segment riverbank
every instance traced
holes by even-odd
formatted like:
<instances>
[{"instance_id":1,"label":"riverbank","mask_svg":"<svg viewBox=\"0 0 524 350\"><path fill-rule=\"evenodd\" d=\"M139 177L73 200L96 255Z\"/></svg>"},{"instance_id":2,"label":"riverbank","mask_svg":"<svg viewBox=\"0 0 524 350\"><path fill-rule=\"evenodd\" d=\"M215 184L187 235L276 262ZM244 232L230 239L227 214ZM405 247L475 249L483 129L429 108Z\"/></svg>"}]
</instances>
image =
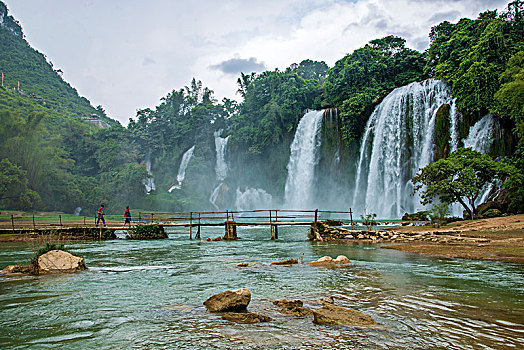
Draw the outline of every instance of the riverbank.
<instances>
[{"instance_id":1,"label":"riverbank","mask_svg":"<svg viewBox=\"0 0 524 350\"><path fill-rule=\"evenodd\" d=\"M490 260L514 263L524 264L524 214L511 216L476 220L467 220L453 223L439 227L423 226L402 227L394 228L387 230L399 234L411 234L412 240L399 244L387 245L382 248L392 249L434 257L443 258L462 258L480 260Z\"/></svg>"},{"instance_id":2,"label":"riverbank","mask_svg":"<svg viewBox=\"0 0 524 350\"><path fill-rule=\"evenodd\" d=\"M456 222L438 227L432 225L395 227L383 230L369 231L355 231L337 227L331 227L322 223L313 228L309 238L314 241L331 242L347 244L363 243L384 244L381 248L388 249L393 249L406 252L441 258L461 258L481 260L490 260L514 263L524 264L524 214L511 216L474 220L468 220Z\"/></svg>"}]
</instances>

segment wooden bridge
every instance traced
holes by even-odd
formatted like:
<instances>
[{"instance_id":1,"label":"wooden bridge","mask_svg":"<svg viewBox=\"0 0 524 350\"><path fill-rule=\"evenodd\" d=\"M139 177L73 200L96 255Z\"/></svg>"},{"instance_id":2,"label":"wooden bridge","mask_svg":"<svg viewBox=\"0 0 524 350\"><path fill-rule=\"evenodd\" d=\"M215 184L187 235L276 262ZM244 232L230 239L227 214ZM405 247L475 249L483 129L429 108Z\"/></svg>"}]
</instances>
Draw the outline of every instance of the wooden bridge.
<instances>
[{"instance_id":1,"label":"wooden bridge","mask_svg":"<svg viewBox=\"0 0 524 350\"><path fill-rule=\"evenodd\" d=\"M311 225L322 220L330 219L353 225L359 221L353 221L353 214L351 210L347 211L297 210L268 209L261 210L190 212L174 212L170 213L154 212L139 212L137 216L132 217L131 225L124 226L124 217L120 215L104 215L106 223L104 230L116 231L121 230L127 230L138 225L145 225L156 224L166 227L189 227L189 238L200 238L201 227L218 226L225 226L225 239L237 239L236 229L240 226L269 226L272 240L278 239L278 226ZM85 229L102 228L102 222L97 226L97 216L89 217L64 214L38 216L18 215L12 214L10 215L0 215L0 234L19 233L43 233L51 231L65 231L73 229Z\"/></svg>"}]
</instances>

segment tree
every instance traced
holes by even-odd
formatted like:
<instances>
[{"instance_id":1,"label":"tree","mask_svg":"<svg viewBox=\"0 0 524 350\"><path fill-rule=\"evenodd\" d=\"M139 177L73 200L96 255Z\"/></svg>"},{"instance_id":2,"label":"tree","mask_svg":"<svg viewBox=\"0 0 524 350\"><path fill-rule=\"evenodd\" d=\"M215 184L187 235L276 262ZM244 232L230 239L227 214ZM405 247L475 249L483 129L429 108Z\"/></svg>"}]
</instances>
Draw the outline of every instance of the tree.
<instances>
[{"instance_id":1,"label":"tree","mask_svg":"<svg viewBox=\"0 0 524 350\"><path fill-rule=\"evenodd\" d=\"M502 162L495 161L490 157L468 148L460 148L452 153L447 159L441 159L428 165L420 170L412 180L415 185L413 191L420 191L422 199L421 204L429 204L437 197L441 203L451 204L457 202L459 202L469 214L473 220L476 212L476 202L485 186L491 184L495 185L498 181L503 182L511 175L517 173L517 170L512 166Z\"/></svg>"}]
</instances>

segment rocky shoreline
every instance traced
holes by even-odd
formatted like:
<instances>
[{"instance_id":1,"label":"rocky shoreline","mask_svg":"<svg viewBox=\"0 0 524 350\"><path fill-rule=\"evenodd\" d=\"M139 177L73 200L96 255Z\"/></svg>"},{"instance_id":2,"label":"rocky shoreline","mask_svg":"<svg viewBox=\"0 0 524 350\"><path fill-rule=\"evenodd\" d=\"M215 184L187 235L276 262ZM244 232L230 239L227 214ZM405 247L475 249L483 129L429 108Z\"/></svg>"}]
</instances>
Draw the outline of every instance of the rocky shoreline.
<instances>
[{"instance_id":1,"label":"rocky shoreline","mask_svg":"<svg viewBox=\"0 0 524 350\"><path fill-rule=\"evenodd\" d=\"M444 258L461 258L483 260L490 260L514 263L524 264L524 214L477 220L465 220L437 227L429 225L396 227L377 231L360 231L350 230L340 227L330 226L323 222L312 225L308 238L315 242L330 242L344 244L382 244L380 248L393 249L435 257Z\"/></svg>"}]
</instances>

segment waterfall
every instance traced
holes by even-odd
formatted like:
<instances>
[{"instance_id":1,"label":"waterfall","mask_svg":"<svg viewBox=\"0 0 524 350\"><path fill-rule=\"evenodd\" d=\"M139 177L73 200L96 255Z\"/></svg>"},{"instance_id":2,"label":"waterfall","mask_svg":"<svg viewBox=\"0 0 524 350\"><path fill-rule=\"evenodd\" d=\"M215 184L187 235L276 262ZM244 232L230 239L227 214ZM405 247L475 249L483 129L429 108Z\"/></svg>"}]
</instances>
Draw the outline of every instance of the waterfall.
<instances>
[{"instance_id":1,"label":"waterfall","mask_svg":"<svg viewBox=\"0 0 524 350\"><path fill-rule=\"evenodd\" d=\"M216 155L216 164L215 168L216 176L218 181L222 181L226 178L228 169L225 159L225 153L227 144L230 136L223 138L221 136L224 129L219 130L214 132L215 141Z\"/></svg>"},{"instance_id":2,"label":"waterfall","mask_svg":"<svg viewBox=\"0 0 524 350\"><path fill-rule=\"evenodd\" d=\"M194 145L184 153L180 164L177 176L177 180L178 184L171 187L167 192L171 192L175 189L181 189L182 183L185 177L185 172L188 165L192 157L194 152L195 147Z\"/></svg>"},{"instance_id":3,"label":"waterfall","mask_svg":"<svg viewBox=\"0 0 524 350\"><path fill-rule=\"evenodd\" d=\"M230 136L224 137L226 138L221 137L224 129L221 129L214 132L215 145L216 153L216 159L215 172L217 181L220 182L215 188L211 194L209 201L218 211L219 207L216 203L220 193L223 189L224 185L223 181L227 176L228 168L227 164L225 160L225 156L227 144Z\"/></svg>"},{"instance_id":4,"label":"waterfall","mask_svg":"<svg viewBox=\"0 0 524 350\"><path fill-rule=\"evenodd\" d=\"M273 200L272 196L263 189L247 187L244 191L241 191L240 188L237 188L236 193L236 199L235 203L237 210L241 211L244 210L267 209L271 208L273 204Z\"/></svg>"},{"instance_id":5,"label":"waterfall","mask_svg":"<svg viewBox=\"0 0 524 350\"><path fill-rule=\"evenodd\" d=\"M145 161L146 165L146 170L148 174L148 178L142 180L142 183L145 187L146 191L148 194L152 191L156 191L156 187L154 181L153 174L151 170L151 165L150 154L147 154Z\"/></svg>"},{"instance_id":6,"label":"waterfall","mask_svg":"<svg viewBox=\"0 0 524 350\"><path fill-rule=\"evenodd\" d=\"M312 208L313 204L313 193L315 168L319 161L317 153L321 143L320 132L324 111L309 111L303 116L298 125L290 150L291 150L289 162L287 166L288 174L285 186L285 207L296 209Z\"/></svg>"},{"instance_id":7,"label":"waterfall","mask_svg":"<svg viewBox=\"0 0 524 350\"><path fill-rule=\"evenodd\" d=\"M354 189L352 208L358 213L376 213L379 218L399 218L405 212L413 212L420 208L420 196L412 196L413 186L411 180L418 170L433 161L435 121L438 108L444 104L449 104L454 109L454 103L449 86L440 81L430 79L420 83L416 82L393 90L375 109L368 121L362 139ZM454 119L450 128L450 133L456 140L458 135ZM457 118L455 109L454 114L453 119Z\"/></svg>"},{"instance_id":8,"label":"waterfall","mask_svg":"<svg viewBox=\"0 0 524 350\"><path fill-rule=\"evenodd\" d=\"M500 133L500 127L493 115L489 114L485 116L472 126L470 127L468 137L463 140L464 146L466 148L470 148L479 152L485 154L489 153L490 149L495 137L495 133L498 132Z\"/></svg>"},{"instance_id":9,"label":"waterfall","mask_svg":"<svg viewBox=\"0 0 524 350\"><path fill-rule=\"evenodd\" d=\"M450 107L450 136L451 140L450 145L450 152L457 150L459 141L459 131L458 131L460 123L461 122L460 115L457 111L456 106L456 98L451 101Z\"/></svg>"}]
</instances>

